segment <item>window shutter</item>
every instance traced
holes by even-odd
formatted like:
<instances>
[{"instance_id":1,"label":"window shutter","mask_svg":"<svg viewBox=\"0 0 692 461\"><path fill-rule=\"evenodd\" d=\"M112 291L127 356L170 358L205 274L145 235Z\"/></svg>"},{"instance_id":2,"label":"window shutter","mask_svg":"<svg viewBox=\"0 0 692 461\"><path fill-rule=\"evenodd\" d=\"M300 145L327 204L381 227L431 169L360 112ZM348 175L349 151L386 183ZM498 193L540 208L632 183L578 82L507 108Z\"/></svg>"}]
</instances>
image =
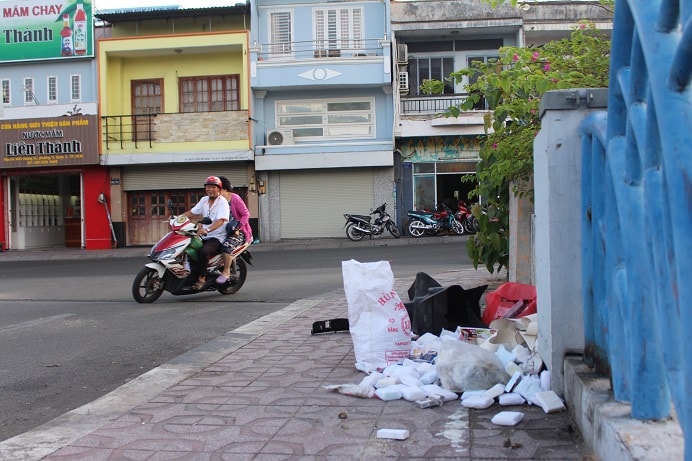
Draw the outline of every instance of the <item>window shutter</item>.
<instances>
[{"instance_id":1,"label":"window shutter","mask_svg":"<svg viewBox=\"0 0 692 461\"><path fill-rule=\"evenodd\" d=\"M270 14L271 22L271 35L270 40L272 53L283 54L289 54L292 52L291 41L291 16L290 12L275 12Z\"/></svg>"}]
</instances>

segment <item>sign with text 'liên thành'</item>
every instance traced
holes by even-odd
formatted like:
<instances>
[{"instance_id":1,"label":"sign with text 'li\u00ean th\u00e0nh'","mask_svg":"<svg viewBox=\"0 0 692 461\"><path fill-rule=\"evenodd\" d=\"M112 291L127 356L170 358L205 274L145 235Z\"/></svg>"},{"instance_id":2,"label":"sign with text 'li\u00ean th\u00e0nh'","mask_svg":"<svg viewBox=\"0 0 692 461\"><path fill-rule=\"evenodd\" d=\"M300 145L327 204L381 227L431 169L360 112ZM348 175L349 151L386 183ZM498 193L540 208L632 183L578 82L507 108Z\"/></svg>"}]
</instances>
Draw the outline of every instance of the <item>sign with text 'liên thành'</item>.
<instances>
[{"instance_id":1,"label":"sign with text 'li\u00ean th\u00e0nh'","mask_svg":"<svg viewBox=\"0 0 692 461\"><path fill-rule=\"evenodd\" d=\"M50 167L73 165L91 165L99 163L98 145L98 119L96 115L80 115L80 116L6 120L0 120L0 168L17 168Z\"/></svg>"},{"instance_id":2,"label":"sign with text 'li\u00ean th\u00e0nh'","mask_svg":"<svg viewBox=\"0 0 692 461\"><path fill-rule=\"evenodd\" d=\"M93 27L92 4L90 0L20 0L16 1L0 1L0 62L26 61L52 59L70 59L93 56Z\"/></svg>"}]
</instances>

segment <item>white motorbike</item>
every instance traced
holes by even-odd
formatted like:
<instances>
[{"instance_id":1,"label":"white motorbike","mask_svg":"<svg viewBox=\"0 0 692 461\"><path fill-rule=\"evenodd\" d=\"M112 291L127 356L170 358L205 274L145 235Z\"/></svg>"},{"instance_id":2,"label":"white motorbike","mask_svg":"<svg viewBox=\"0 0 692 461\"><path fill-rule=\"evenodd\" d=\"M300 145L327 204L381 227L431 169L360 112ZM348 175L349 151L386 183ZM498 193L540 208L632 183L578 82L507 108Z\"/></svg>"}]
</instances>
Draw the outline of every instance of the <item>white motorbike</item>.
<instances>
[{"instance_id":1,"label":"white motorbike","mask_svg":"<svg viewBox=\"0 0 692 461\"><path fill-rule=\"evenodd\" d=\"M197 234L198 224L194 223L185 215L178 216L172 215L169 222L170 231L153 246L148 257L151 261L140 270L133 281L132 292L134 299L139 303L152 303L158 299L165 290L176 296L211 291L217 291L224 295L236 293L244 284L247 276L247 264L251 265L252 256L248 250L249 241L234 250L230 278L222 284L217 284L216 279L223 268L223 259L221 253L211 257L207 266L206 283L200 290L195 290L193 286L197 278L191 274L190 266L196 263L198 250L203 246L202 240ZM227 226L227 231L233 231L239 222L232 220ZM205 218L199 224L210 224L209 218ZM173 212L172 203L168 202L169 209Z\"/></svg>"}]
</instances>

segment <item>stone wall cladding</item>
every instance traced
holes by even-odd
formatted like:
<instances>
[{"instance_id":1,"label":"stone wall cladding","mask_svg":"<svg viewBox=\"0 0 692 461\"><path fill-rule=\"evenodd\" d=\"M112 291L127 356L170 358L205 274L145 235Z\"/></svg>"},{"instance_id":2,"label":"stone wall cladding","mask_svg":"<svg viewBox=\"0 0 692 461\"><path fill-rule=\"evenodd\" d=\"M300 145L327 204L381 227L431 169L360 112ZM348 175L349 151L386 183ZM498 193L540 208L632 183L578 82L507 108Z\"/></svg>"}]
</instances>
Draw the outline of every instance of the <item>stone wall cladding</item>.
<instances>
[{"instance_id":1,"label":"stone wall cladding","mask_svg":"<svg viewBox=\"0 0 692 461\"><path fill-rule=\"evenodd\" d=\"M158 114L155 120L156 126L156 142L161 143L232 141L248 139L248 111L226 111L221 112L178 113L174 114Z\"/></svg>"}]
</instances>

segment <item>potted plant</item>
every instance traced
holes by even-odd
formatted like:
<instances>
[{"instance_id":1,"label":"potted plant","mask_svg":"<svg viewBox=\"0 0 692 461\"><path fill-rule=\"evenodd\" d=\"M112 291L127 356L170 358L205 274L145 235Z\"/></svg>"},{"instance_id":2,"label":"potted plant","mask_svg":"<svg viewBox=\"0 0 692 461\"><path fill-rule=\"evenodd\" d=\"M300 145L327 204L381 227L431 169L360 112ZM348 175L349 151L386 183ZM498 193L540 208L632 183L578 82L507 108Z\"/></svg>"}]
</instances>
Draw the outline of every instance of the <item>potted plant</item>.
<instances>
[{"instance_id":1,"label":"potted plant","mask_svg":"<svg viewBox=\"0 0 692 461\"><path fill-rule=\"evenodd\" d=\"M435 79L424 79L419 87L420 93L426 95L439 95L443 94L444 90L444 84L441 80Z\"/></svg>"}]
</instances>

